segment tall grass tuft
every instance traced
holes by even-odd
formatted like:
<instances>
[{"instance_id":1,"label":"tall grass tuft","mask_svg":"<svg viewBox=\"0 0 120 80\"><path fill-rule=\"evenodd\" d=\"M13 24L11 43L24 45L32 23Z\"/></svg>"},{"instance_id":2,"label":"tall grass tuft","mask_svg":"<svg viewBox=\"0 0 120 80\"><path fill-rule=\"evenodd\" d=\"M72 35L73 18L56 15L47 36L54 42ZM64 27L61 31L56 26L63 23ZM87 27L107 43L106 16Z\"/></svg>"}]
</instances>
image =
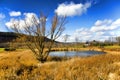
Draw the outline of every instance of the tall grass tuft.
<instances>
[{"instance_id":1,"label":"tall grass tuft","mask_svg":"<svg viewBox=\"0 0 120 80\"><path fill-rule=\"evenodd\" d=\"M1 53L0 56L0 80L119 80L120 78L120 55L118 54L107 54L97 55L89 57L81 57L67 58L49 57L49 59L47 62L43 63L41 63L37 61L32 53L29 52L31 51L16 51L14 52L9 52Z\"/></svg>"}]
</instances>

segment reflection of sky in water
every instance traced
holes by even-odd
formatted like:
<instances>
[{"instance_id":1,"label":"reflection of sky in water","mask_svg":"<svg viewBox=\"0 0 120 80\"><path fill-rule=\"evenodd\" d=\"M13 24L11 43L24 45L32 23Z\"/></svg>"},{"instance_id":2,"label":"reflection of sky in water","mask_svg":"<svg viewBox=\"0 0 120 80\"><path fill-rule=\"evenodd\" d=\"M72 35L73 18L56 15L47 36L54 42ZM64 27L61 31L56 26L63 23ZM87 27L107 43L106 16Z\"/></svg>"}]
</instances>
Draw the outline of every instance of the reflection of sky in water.
<instances>
[{"instance_id":1,"label":"reflection of sky in water","mask_svg":"<svg viewBox=\"0 0 120 80\"><path fill-rule=\"evenodd\" d=\"M59 51L55 52L50 52L50 54L48 55L53 56L61 56L59 57L66 56L70 57L73 56L90 56L98 54L103 54L105 52L93 51L77 51L79 52L73 51Z\"/></svg>"}]
</instances>

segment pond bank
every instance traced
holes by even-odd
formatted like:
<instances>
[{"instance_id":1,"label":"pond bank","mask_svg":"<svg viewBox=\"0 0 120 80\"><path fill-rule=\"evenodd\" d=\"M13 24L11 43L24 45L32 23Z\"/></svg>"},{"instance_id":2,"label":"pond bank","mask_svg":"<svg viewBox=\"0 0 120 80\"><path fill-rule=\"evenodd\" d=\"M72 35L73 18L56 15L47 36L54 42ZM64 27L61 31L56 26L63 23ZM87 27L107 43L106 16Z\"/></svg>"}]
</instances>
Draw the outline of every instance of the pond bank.
<instances>
[{"instance_id":1,"label":"pond bank","mask_svg":"<svg viewBox=\"0 0 120 80\"><path fill-rule=\"evenodd\" d=\"M92 51L102 51L102 49L96 48L91 48L93 49L89 48L52 48L51 51L87 51L85 50L89 51L87 50Z\"/></svg>"},{"instance_id":2,"label":"pond bank","mask_svg":"<svg viewBox=\"0 0 120 80\"><path fill-rule=\"evenodd\" d=\"M120 54L120 51L115 49L116 50L105 49L107 48L100 49L102 48L98 48L94 47L96 48L52 48L51 52L52 51L101 51L106 53L115 54Z\"/></svg>"}]
</instances>

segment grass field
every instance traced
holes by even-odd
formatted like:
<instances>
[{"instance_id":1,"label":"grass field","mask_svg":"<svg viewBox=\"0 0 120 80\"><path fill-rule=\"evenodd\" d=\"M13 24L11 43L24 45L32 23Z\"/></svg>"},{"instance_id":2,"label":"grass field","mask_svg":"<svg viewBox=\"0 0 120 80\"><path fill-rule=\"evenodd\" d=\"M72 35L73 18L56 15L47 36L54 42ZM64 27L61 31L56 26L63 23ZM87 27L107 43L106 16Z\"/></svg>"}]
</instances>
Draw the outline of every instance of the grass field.
<instances>
[{"instance_id":1,"label":"grass field","mask_svg":"<svg viewBox=\"0 0 120 80\"><path fill-rule=\"evenodd\" d=\"M120 52L120 46L105 46L104 49L107 50L112 51L116 51Z\"/></svg>"},{"instance_id":2,"label":"grass field","mask_svg":"<svg viewBox=\"0 0 120 80\"><path fill-rule=\"evenodd\" d=\"M119 80L120 78L120 54L109 54L98 55L90 57L83 58L81 57L75 57L70 59L66 59L61 61L57 61L51 60L53 61L49 60L52 59L49 57L47 62L43 63L38 62L35 58L33 54L28 50L16 50L18 51L10 52L1 52L0 57L0 80Z\"/></svg>"},{"instance_id":3,"label":"grass field","mask_svg":"<svg viewBox=\"0 0 120 80\"><path fill-rule=\"evenodd\" d=\"M105 46L105 48L107 48L111 49L112 47L112 49L119 48L120 48L120 46L115 45L113 46Z\"/></svg>"},{"instance_id":4,"label":"grass field","mask_svg":"<svg viewBox=\"0 0 120 80\"><path fill-rule=\"evenodd\" d=\"M0 52L3 52L4 50L4 48L0 48Z\"/></svg>"}]
</instances>

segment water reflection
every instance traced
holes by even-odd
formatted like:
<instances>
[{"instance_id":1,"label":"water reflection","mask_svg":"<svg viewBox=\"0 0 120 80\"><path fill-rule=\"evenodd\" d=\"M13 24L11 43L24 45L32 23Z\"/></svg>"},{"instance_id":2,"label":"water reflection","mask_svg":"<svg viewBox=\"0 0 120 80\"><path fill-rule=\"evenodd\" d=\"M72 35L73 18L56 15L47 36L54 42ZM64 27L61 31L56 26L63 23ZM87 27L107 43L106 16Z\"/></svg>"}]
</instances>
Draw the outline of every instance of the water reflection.
<instances>
[{"instance_id":1,"label":"water reflection","mask_svg":"<svg viewBox=\"0 0 120 80\"><path fill-rule=\"evenodd\" d=\"M76 56L81 56L85 57L86 56L90 56L100 54L104 54L104 52L96 51L58 51L56 52L50 52L50 54L48 55L53 56L64 57L65 56L69 57Z\"/></svg>"}]
</instances>

